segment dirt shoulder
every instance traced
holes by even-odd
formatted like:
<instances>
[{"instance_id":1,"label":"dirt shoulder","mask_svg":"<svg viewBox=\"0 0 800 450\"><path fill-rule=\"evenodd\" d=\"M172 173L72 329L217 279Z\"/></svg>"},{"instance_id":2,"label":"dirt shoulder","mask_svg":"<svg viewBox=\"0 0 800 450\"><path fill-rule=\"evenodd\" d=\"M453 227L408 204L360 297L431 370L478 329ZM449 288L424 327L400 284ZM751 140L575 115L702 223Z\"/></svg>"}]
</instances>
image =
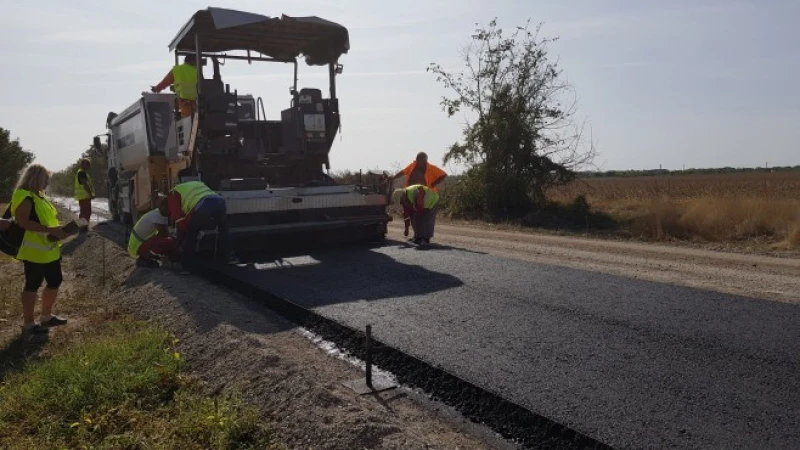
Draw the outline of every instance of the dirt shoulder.
<instances>
[{"instance_id":1,"label":"dirt shoulder","mask_svg":"<svg viewBox=\"0 0 800 450\"><path fill-rule=\"evenodd\" d=\"M343 386L343 382L363 377L363 372L344 361L329 356L317 347L294 326L252 301L193 276L180 275L172 270L135 268L131 258L107 239L92 232L73 248L71 270L74 277L99 279L105 261L106 285L110 287L112 303L142 319L151 320L163 326L180 338L178 348L185 359L190 374L204 380L213 394L232 387L244 392L248 400L262 409L272 425L276 439L291 448L314 449L482 449L508 446L491 435L409 390L401 389L361 397ZM95 228L101 233L105 224Z\"/></svg>"},{"instance_id":2,"label":"dirt shoulder","mask_svg":"<svg viewBox=\"0 0 800 450\"><path fill-rule=\"evenodd\" d=\"M498 230L491 227L442 222L437 224L435 242L441 245L467 249L503 257L611 274L744 296L800 304L800 258L725 252L655 243L641 243L590 238L558 236ZM402 239L402 224L396 221L390 224L389 237Z\"/></svg>"}]
</instances>

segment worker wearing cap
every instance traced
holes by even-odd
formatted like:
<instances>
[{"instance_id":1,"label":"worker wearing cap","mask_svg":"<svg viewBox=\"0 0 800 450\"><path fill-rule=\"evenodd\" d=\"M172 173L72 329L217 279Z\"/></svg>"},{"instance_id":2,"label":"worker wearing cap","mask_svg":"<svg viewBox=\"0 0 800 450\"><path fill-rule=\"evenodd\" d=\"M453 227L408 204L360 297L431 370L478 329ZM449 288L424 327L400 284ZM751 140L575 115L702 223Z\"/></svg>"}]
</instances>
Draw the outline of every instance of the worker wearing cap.
<instances>
[{"instance_id":1,"label":"worker wearing cap","mask_svg":"<svg viewBox=\"0 0 800 450\"><path fill-rule=\"evenodd\" d=\"M156 201L157 207L142 216L133 227L129 240L128 249L130 256L137 258L137 265L147 267L159 267L158 260L164 257L168 257L175 262L178 258L178 245L176 240L171 236L167 227L169 215L167 197L161 197Z\"/></svg>"},{"instance_id":2,"label":"worker wearing cap","mask_svg":"<svg viewBox=\"0 0 800 450\"><path fill-rule=\"evenodd\" d=\"M158 85L151 87L151 91L157 94L170 85L174 85L174 90L178 100L178 105L181 118L189 117L195 112L196 108L198 75L196 59L195 55L186 55L184 59L184 63L173 67Z\"/></svg>"},{"instance_id":3,"label":"worker wearing cap","mask_svg":"<svg viewBox=\"0 0 800 450\"><path fill-rule=\"evenodd\" d=\"M406 180L405 187L409 187L413 185L420 185L425 186L438 193L438 185L448 176L443 170L432 164L428 163L428 158L427 154L423 152L419 152L415 160L405 168L390 178L390 181L405 176Z\"/></svg>"},{"instance_id":4,"label":"worker wearing cap","mask_svg":"<svg viewBox=\"0 0 800 450\"><path fill-rule=\"evenodd\" d=\"M78 201L79 207L79 218L84 219L88 223L90 220L92 207L91 200L95 198L95 194L93 186L93 182L89 172L92 163L87 159L82 159L79 163L79 169L75 172L74 187L74 198Z\"/></svg>"},{"instance_id":5,"label":"worker wearing cap","mask_svg":"<svg viewBox=\"0 0 800 450\"><path fill-rule=\"evenodd\" d=\"M182 234L183 262L191 264L200 231L216 228L221 249L224 253L226 262L230 264L238 263L238 259L234 253L229 231L226 203L223 198L200 181L190 181L176 185L168 196L168 209L178 231Z\"/></svg>"},{"instance_id":6,"label":"worker wearing cap","mask_svg":"<svg viewBox=\"0 0 800 450\"><path fill-rule=\"evenodd\" d=\"M403 215L405 226L404 235L408 236L409 224L413 227L415 234L413 241L417 244L425 245L430 244L430 239L434 236L434 231L437 208L440 197L438 192L431 188L418 184L395 190L393 194L393 199L395 203L399 203L403 208Z\"/></svg>"}]
</instances>

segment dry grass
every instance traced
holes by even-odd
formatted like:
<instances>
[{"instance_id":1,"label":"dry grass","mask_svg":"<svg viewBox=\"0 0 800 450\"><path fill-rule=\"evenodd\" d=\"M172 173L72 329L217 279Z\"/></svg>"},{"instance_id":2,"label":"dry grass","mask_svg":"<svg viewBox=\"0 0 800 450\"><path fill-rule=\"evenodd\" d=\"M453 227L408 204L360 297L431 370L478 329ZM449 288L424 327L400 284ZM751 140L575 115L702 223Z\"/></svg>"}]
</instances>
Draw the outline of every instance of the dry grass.
<instances>
[{"instance_id":1,"label":"dry grass","mask_svg":"<svg viewBox=\"0 0 800 450\"><path fill-rule=\"evenodd\" d=\"M612 178L583 179L552 191L550 197L559 202L569 202L579 195L584 195L594 209L608 214L627 226L633 236L662 240L673 238L713 241L744 241L756 239L767 240L778 248L800 248L800 172L756 173L708 175L670 175L654 177Z\"/></svg>"}]
</instances>

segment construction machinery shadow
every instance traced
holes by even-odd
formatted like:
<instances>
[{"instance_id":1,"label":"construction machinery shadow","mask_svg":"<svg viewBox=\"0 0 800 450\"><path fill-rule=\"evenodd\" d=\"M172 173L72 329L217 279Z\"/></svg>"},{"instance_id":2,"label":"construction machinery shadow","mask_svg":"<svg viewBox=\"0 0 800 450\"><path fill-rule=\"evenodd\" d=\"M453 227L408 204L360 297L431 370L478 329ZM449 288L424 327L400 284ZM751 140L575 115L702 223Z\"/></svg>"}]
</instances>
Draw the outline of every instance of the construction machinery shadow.
<instances>
[{"instance_id":1,"label":"construction machinery shadow","mask_svg":"<svg viewBox=\"0 0 800 450\"><path fill-rule=\"evenodd\" d=\"M199 264L198 271L213 281L224 278L235 284L251 286L256 289L284 298L289 298L306 308L312 308L341 303L415 297L423 296L463 285L461 280L447 273L434 271L417 265L401 262L382 252L382 248L406 244L396 241L386 241L379 243L345 246L332 245L308 249L298 248L288 251L272 251L256 254L243 254L243 264L232 266L206 261ZM332 290L323 286L336 286Z\"/></svg>"}]
</instances>

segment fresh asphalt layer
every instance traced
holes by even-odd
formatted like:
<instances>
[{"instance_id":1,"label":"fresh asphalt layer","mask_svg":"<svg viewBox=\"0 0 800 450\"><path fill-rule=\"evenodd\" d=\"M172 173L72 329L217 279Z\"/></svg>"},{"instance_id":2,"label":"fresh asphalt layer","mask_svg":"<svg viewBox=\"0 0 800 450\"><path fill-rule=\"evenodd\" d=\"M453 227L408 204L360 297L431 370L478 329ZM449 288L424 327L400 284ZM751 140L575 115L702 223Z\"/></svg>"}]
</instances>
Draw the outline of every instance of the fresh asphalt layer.
<instances>
[{"instance_id":1,"label":"fresh asphalt layer","mask_svg":"<svg viewBox=\"0 0 800 450\"><path fill-rule=\"evenodd\" d=\"M800 310L798 306L496 257L455 248L439 248L421 251L396 241L379 248L357 247L321 250L306 255L262 258L244 267L232 267L225 270L270 292L356 329L371 323L375 338L501 395L514 402L616 448L708 448L735 449L800 448Z\"/></svg>"}]
</instances>

